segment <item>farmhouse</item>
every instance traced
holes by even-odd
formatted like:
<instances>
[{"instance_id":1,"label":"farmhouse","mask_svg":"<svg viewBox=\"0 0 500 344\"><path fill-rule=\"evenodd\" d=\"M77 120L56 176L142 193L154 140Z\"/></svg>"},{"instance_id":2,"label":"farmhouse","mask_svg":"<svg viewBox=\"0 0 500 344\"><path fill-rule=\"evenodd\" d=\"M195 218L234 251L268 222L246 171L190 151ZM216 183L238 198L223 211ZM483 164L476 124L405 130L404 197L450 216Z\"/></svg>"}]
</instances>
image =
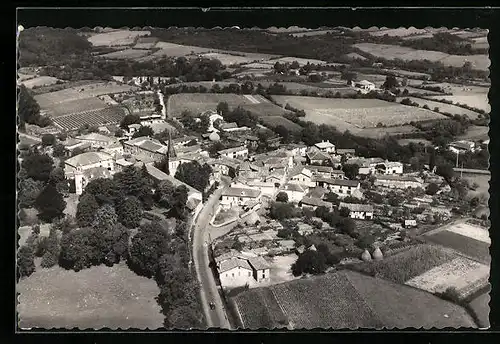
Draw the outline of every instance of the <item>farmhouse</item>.
<instances>
[{"instance_id":1,"label":"farmhouse","mask_svg":"<svg viewBox=\"0 0 500 344\"><path fill-rule=\"evenodd\" d=\"M230 252L215 258L219 278L223 287L239 287L247 285L255 285L270 280L270 267L263 257L250 257L234 251Z\"/></svg>"},{"instance_id":2,"label":"farmhouse","mask_svg":"<svg viewBox=\"0 0 500 344\"><path fill-rule=\"evenodd\" d=\"M318 198L307 197L303 197L301 201L299 202L299 206L303 208L309 208L313 210L321 206L325 207L329 209L332 208L332 204L328 202L326 202Z\"/></svg>"},{"instance_id":3,"label":"farmhouse","mask_svg":"<svg viewBox=\"0 0 500 344\"><path fill-rule=\"evenodd\" d=\"M76 137L76 141L90 144L91 147L96 149L103 148L107 147L107 146L115 144L117 140L108 136L97 133L90 133L85 135L79 136Z\"/></svg>"},{"instance_id":4,"label":"farmhouse","mask_svg":"<svg viewBox=\"0 0 500 344\"><path fill-rule=\"evenodd\" d=\"M392 162L386 161L386 162L376 165L375 170L377 174L389 175L398 174L403 174L403 164L399 162Z\"/></svg>"},{"instance_id":5,"label":"farmhouse","mask_svg":"<svg viewBox=\"0 0 500 344\"><path fill-rule=\"evenodd\" d=\"M250 202L259 202L262 194L260 190L253 189L249 188L238 188L230 187L223 191L222 195L222 199L220 203L223 209L229 209L236 206L240 206L245 205Z\"/></svg>"},{"instance_id":6,"label":"farmhouse","mask_svg":"<svg viewBox=\"0 0 500 344\"><path fill-rule=\"evenodd\" d=\"M361 204L347 203L341 202L339 205L339 209L344 208L350 209L349 210L349 216L353 219L365 219L369 220L373 219L373 215L374 209L372 205L366 204Z\"/></svg>"},{"instance_id":7,"label":"farmhouse","mask_svg":"<svg viewBox=\"0 0 500 344\"><path fill-rule=\"evenodd\" d=\"M351 195L356 195L360 190L360 185L359 181L351 180L335 179L316 177L314 179L316 186L325 188L339 194L339 196L344 195L344 196Z\"/></svg>"},{"instance_id":8,"label":"farmhouse","mask_svg":"<svg viewBox=\"0 0 500 344\"><path fill-rule=\"evenodd\" d=\"M318 148L321 152L327 153L330 154L335 153L335 145L334 145L328 140L323 140L320 142L315 144L314 147Z\"/></svg>"},{"instance_id":9,"label":"farmhouse","mask_svg":"<svg viewBox=\"0 0 500 344\"><path fill-rule=\"evenodd\" d=\"M422 181L415 177L407 176L403 176L386 175L382 176L378 176L373 184L376 186L401 189L414 188L420 187L420 188L424 187Z\"/></svg>"},{"instance_id":10,"label":"farmhouse","mask_svg":"<svg viewBox=\"0 0 500 344\"><path fill-rule=\"evenodd\" d=\"M287 194L289 203L290 202L300 202L305 196L309 190L310 189L306 186L298 184L290 183L289 183L284 186L284 190L282 191Z\"/></svg>"},{"instance_id":11,"label":"farmhouse","mask_svg":"<svg viewBox=\"0 0 500 344\"><path fill-rule=\"evenodd\" d=\"M312 172L309 169L299 165L294 168L290 171L289 178L289 183L302 184L310 186L314 186L313 179L312 181L313 176Z\"/></svg>"},{"instance_id":12,"label":"farmhouse","mask_svg":"<svg viewBox=\"0 0 500 344\"><path fill-rule=\"evenodd\" d=\"M124 153L131 154L135 154L147 156L151 158L155 161L159 161L166 155L168 151L168 147L162 144L157 140L146 137L140 137L123 142L124 149Z\"/></svg>"},{"instance_id":13,"label":"farmhouse","mask_svg":"<svg viewBox=\"0 0 500 344\"><path fill-rule=\"evenodd\" d=\"M218 151L218 155L221 157L224 157L236 159L243 159L247 157L248 155L248 149L244 146L240 146L238 147L230 148Z\"/></svg>"},{"instance_id":14,"label":"farmhouse","mask_svg":"<svg viewBox=\"0 0 500 344\"><path fill-rule=\"evenodd\" d=\"M467 141L463 140L461 141L457 141L449 144L448 146L449 150L456 154L459 154L469 152L474 152L475 150L475 143L471 141Z\"/></svg>"},{"instance_id":15,"label":"farmhouse","mask_svg":"<svg viewBox=\"0 0 500 344\"><path fill-rule=\"evenodd\" d=\"M358 82L356 82L354 83L354 87L358 88L365 91L371 91L375 89L375 85L372 83L366 80L362 80Z\"/></svg>"},{"instance_id":16,"label":"farmhouse","mask_svg":"<svg viewBox=\"0 0 500 344\"><path fill-rule=\"evenodd\" d=\"M311 151L306 154L306 160L307 164L312 165L321 165L330 161L331 161L331 157L327 154L318 150L314 150L316 151Z\"/></svg>"}]
</instances>

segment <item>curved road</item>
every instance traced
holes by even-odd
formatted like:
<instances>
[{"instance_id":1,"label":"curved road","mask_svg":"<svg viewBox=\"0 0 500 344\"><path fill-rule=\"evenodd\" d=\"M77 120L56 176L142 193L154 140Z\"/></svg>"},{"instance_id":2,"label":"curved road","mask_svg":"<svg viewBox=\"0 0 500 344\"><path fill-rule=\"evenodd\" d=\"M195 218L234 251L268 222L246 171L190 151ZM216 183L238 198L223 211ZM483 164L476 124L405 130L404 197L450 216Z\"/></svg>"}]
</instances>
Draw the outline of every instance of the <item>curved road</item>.
<instances>
[{"instance_id":1,"label":"curved road","mask_svg":"<svg viewBox=\"0 0 500 344\"><path fill-rule=\"evenodd\" d=\"M222 187L214 192L209 198L200 212L194 225L193 232L193 259L198 279L200 283L200 291L202 304L208 328L219 328L230 329L230 324L227 317L223 302L219 294L212 271L209 265L210 262L208 254L209 228L209 222L215 210L224 187ZM215 303L215 309L211 310L209 306L210 301Z\"/></svg>"}]
</instances>

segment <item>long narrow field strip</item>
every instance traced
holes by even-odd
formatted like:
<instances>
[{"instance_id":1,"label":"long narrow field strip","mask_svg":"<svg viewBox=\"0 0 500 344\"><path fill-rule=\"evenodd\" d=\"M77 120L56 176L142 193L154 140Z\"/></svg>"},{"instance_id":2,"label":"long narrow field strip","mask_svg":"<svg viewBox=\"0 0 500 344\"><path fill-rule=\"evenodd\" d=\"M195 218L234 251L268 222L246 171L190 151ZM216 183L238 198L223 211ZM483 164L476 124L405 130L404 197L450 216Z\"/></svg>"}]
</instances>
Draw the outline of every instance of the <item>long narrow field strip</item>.
<instances>
[{"instance_id":1,"label":"long narrow field strip","mask_svg":"<svg viewBox=\"0 0 500 344\"><path fill-rule=\"evenodd\" d=\"M142 31L120 30L108 32L96 34L88 38L88 41L94 46L112 46L129 45L133 44L137 37L148 36L152 33L149 31Z\"/></svg>"},{"instance_id":2,"label":"long narrow field strip","mask_svg":"<svg viewBox=\"0 0 500 344\"><path fill-rule=\"evenodd\" d=\"M434 110L437 106L440 112L446 112L452 115L464 115L472 119L476 119L479 115L479 113L460 107L455 105L438 102L431 99L425 99L414 97L398 97L396 102L399 102L406 98L408 98L413 102L417 103L422 107L426 104L430 110ZM439 96L435 97L432 98L437 98L441 99L443 97Z\"/></svg>"},{"instance_id":3,"label":"long narrow field strip","mask_svg":"<svg viewBox=\"0 0 500 344\"><path fill-rule=\"evenodd\" d=\"M288 323L288 319L281 309L275 298L271 289L265 288L258 288L252 293L243 293L238 295L235 300L240 311L244 328L249 329L258 329L262 328L269 329L273 329L277 327L285 327Z\"/></svg>"},{"instance_id":4,"label":"long narrow field strip","mask_svg":"<svg viewBox=\"0 0 500 344\"><path fill-rule=\"evenodd\" d=\"M466 56L450 55L442 52L425 50L418 50L411 48L394 45L370 43L358 43L353 45L354 47L359 49L376 57L392 60L397 58L406 61L427 59L427 60L435 62L442 62L445 66L462 67L466 61L471 62L473 68L479 70L487 71L490 65L490 61L487 55L470 55Z\"/></svg>"},{"instance_id":5,"label":"long narrow field strip","mask_svg":"<svg viewBox=\"0 0 500 344\"><path fill-rule=\"evenodd\" d=\"M301 126L291 121L284 117L278 116L262 116L261 119L264 125L265 125L273 129L279 126L282 126L293 132L299 132L302 128Z\"/></svg>"},{"instance_id":6,"label":"long narrow field strip","mask_svg":"<svg viewBox=\"0 0 500 344\"><path fill-rule=\"evenodd\" d=\"M429 96L425 98L432 99L440 100L442 99L451 101L455 103L463 104L483 110L489 113L491 110L491 105L489 104L488 93L482 93L484 94L462 95L443 95Z\"/></svg>"},{"instance_id":7,"label":"long narrow field strip","mask_svg":"<svg viewBox=\"0 0 500 344\"><path fill-rule=\"evenodd\" d=\"M462 256L429 270L426 272L409 280L404 284L433 293L446 291L450 287L458 291L461 297L464 298L487 285L488 281L490 268L486 265L477 262L463 257Z\"/></svg>"},{"instance_id":8,"label":"long narrow field strip","mask_svg":"<svg viewBox=\"0 0 500 344\"><path fill-rule=\"evenodd\" d=\"M417 29L414 27L406 28L400 27L402 28L382 30L368 33L372 36L382 36L387 35L391 37L403 37L411 35L420 34L424 34L428 32L426 29Z\"/></svg>"},{"instance_id":9,"label":"long narrow field strip","mask_svg":"<svg viewBox=\"0 0 500 344\"><path fill-rule=\"evenodd\" d=\"M227 66L228 65L239 64L248 63L254 61L253 57L240 56L221 53L205 53L207 54L202 54L203 57L210 59L215 59L219 60L222 64Z\"/></svg>"},{"instance_id":10,"label":"long narrow field strip","mask_svg":"<svg viewBox=\"0 0 500 344\"><path fill-rule=\"evenodd\" d=\"M253 95L244 95L244 97L248 99L248 100L254 104L259 104L260 102L260 101L256 99Z\"/></svg>"},{"instance_id":11,"label":"long narrow field strip","mask_svg":"<svg viewBox=\"0 0 500 344\"><path fill-rule=\"evenodd\" d=\"M20 82L23 84L28 88L47 86L55 84L58 82L62 82L62 81L54 77L48 76L41 76L29 79Z\"/></svg>"},{"instance_id":12,"label":"long narrow field strip","mask_svg":"<svg viewBox=\"0 0 500 344\"><path fill-rule=\"evenodd\" d=\"M150 50L133 48L135 49L128 49L120 51L117 51L102 55L100 55L100 57L109 59L126 60L130 60L140 58L148 55L152 52Z\"/></svg>"}]
</instances>

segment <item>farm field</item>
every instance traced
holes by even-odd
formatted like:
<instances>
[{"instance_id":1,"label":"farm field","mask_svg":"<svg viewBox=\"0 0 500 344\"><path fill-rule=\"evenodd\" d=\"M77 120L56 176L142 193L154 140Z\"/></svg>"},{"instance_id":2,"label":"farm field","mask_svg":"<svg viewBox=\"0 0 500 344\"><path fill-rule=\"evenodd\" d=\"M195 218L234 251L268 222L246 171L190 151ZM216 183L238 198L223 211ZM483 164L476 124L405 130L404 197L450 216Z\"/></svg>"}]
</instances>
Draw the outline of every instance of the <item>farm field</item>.
<instances>
[{"instance_id":1,"label":"farm field","mask_svg":"<svg viewBox=\"0 0 500 344\"><path fill-rule=\"evenodd\" d=\"M489 103L488 95L486 92L485 94L465 95L439 95L426 97L426 98L439 100L443 99L451 101L455 103L463 104L483 110L489 113L491 111L491 107Z\"/></svg>"},{"instance_id":2,"label":"farm field","mask_svg":"<svg viewBox=\"0 0 500 344\"><path fill-rule=\"evenodd\" d=\"M425 238L430 242L454 249L468 257L475 259L484 264L490 264L491 258L489 251L489 244L463 235L458 234L448 230L443 230L430 234L426 234Z\"/></svg>"},{"instance_id":3,"label":"farm field","mask_svg":"<svg viewBox=\"0 0 500 344\"><path fill-rule=\"evenodd\" d=\"M405 37L410 35L423 34L429 32L425 29L418 29L414 27L405 28L401 27L401 28L382 30L378 31L370 32L370 35L379 37L382 36L387 35L391 37Z\"/></svg>"},{"instance_id":4,"label":"farm field","mask_svg":"<svg viewBox=\"0 0 500 344\"><path fill-rule=\"evenodd\" d=\"M242 67L253 69L265 69L269 70L273 69L273 67L272 65L260 62L251 62L253 63L244 64Z\"/></svg>"},{"instance_id":5,"label":"farm field","mask_svg":"<svg viewBox=\"0 0 500 344\"><path fill-rule=\"evenodd\" d=\"M433 293L439 292L440 293L444 292L450 287L455 289L459 294L461 299L463 299L487 286L488 282L490 268L486 265L477 262L463 257L462 256L429 270L420 275L409 280L404 284Z\"/></svg>"},{"instance_id":6,"label":"farm field","mask_svg":"<svg viewBox=\"0 0 500 344\"><path fill-rule=\"evenodd\" d=\"M87 111L91 111L106 108L108 105L103 101L97 98L85 98L83 99L79 99L67 101L59 103L55 103L51 106L47 108L44 108L49 116L54 117L64 116L70 114L82 112Z\"/></svg>"},{"instance_id":7,"label":"farm field","mask_svg":"<svg viewBox=\"0 0 500 344\"><path fill-rule=\"evenodd\" d=\"M348 58L354 60L366 60L367 58L357 53L351 52L353 53L349 53L345 55Z\"/></svg>"},{"instance_id":8,"label":"farm field","mask_svg":"<svg viewBox=\"0 0 500 344\"><path fill-rule=\"evenodd\" d=\"M424 34L408 35L410 36L400 37L404 40L416 40L425 38L429 38L433 37L433 33L422 33Z\"/></svg>"},{"instance_id":9,"label":"farm field","mask_svg":"<svg viewBox=\"0 0 500 344\"><path fill-rule=\"evenodd\" d=\"M72 130L77 129L87 124L90 126L98 126L106 124L110 124L119 123L125 116L125 112L122 108L114 107L107 107L107 108L74 113L68 115L56 117L53 119L55 124L62 128L66 130Z\"/></svg>"},{"instance_id":10,"label":"farm field","mask_svg":"<svg viewBox=\"0 0 500 344\"><path fill-rule=\"evenodd\" d=\"M396 98L396 102L400 103L403 99L408 98L412 101L416 103L421 107L427 105L431 109L427 111L433 112L434 108L438 107L440 112L446 112L452 115L465 115L471 119L475 119L478 117L479 113L463 108L459 107L455 105L438 102L428 98L424 99L415 97L403 97L405 96ZM438 115L444 119L445 115ZM441 98L443 96L437 96L437 98Z\"/></svg>"},{"instance_id":11,"label":"farm field","mask_svg":"<svg viewBox=\"0 0 500 344\"><path fill-rule=\"evenodd\" d=\"M140 49L135 48L133 49L129 49L118 51L112 52L107 54L101 55L99 56L101 57L109 59L127 60L131 60L140 58L148 55L152 52L150 50Z\"/></svg>"},{"instance_id":12,"label":"farm field","mask_svg":"<svg viewBox=\"0 0 500 344\"><path fill-rule=\"evenodd\" d=\"M411 143L420 144L429 145L433 144L429 141L424 139L400 139L399 141L398 139L398 144L403 145L407 145Z\"/></svg>"},{"instance_id":13,"label":"farm field","mask_svg":"<svg viewBox=\"0 0 500 344\"><path fill-rule=\"evenodd\" d=\"M418 50L411 48L394 45L369 43L358 43L353 45L354 47L359 49L374 56L391 60L398 58L406 61L426 59L430 61L441 61L445 66L462 67L465 62L468 61L472 63L473 68L480 70L487 71L490 64L489 59L487 55L470 55L466 56L450 55L442 52L425 50Z\"/></svg>"},{"instance_id":14,"label":"farm field","mask_svg":"<svg viewBox=\"0 0 500 344\"><path fill-rule=\"evenodd\" d=\"M136 87L112 82L96 83L95 83L76 86L49 93L39 94L35 96L35 99L39 104L42 109L50 108L55 104L75 100L101 96L106 94L123 93L139 89Z\"/></svg>"},{"instance_id":15,"label":"farm field","mask_svg":"<svg viewBox=\"0 0 500 344\"><path fill-rule=\"evenodd\" d=\"M371 261L358 264L354 264L346 266L351 270L363 273L371 276L376 275L380 277L396 283L403 283L437 266L439 266L456 258L456 254L450 250L434 245L424 245L419 245L401 253L388 257L380 261Z\"/></svg>"},{"instance_id":16,"label":"farm field","mask_svg":"<svg viewBox=\"0 0 500 344\"><path fill-rule=\"evenodd\" d=\"M286 118L279 116L262 116L261 119L262 123L266 126L270 128L275 128L278 126L282 126L293 132L300 132L302 128L301 126L291 121Z\"/></svg>"},{"instance_id":17,"label":"farm field","mask_svg":"<svg viewBox=\"0 0 500 344\"><path fill-rule=\"evenodd\" d=\"M228 65L239 64L248 63L254 61L253 57L237 56L228 54L220 53L207 53L202 55L204 57L210 59L215 59L219 60L222 64L227 66Z\"/></svg>"},{"instance_id":18,"label":"farm field","mask_svg":"<svg viewBox=\"0 0 500 344\"><path fill-rule=\"evenodd\" d=\"M54 77L48 76L38 76L40 77L36 77L28 79L20 82L23 84L28 88L32 89L33 87L37 88L38 87L47 86L55 84L59 81L59 82L63 82L62 81Z\"/></svg>"},{"instance_id":19,"label":"farm field","mask_svg":"<svg viewBox=\"0 0 500 344\"><path fill-rule=\"evenodd\" d=\"M387 72L388 72L396 74L398 76L405 76L409 78L417 78L430 79L431 77L431 75L426 73L422 73L409 71L398 69L385 69L382 71Z\"/></svg>"},{"instance_id":20,"label":"farm field","mask_svg":"<svg viewBox=\"0 0 500 344\"><path fill-rule=\"evenodd\" d=\"M295 57L280 57L282 58L277 58L266 61L261 62L261 63L265 63L273 65L277 62L282 63L292 63L296 60L300 66L303 66L307 64L324 65L328 63L325 61L314 59L310 59Z\"/></svg>"},{"instance_id":21,"label":"farm field","mask_svg":"<svg viewBox=\"0 0 500 344\"><path fill-rule=\"evenodd\" d=\"M250 105L252 102L242 95L232 94L201 93L200 93L178 93L180 94L175 94L169 97L167 105L167 112L169 117L178 117L184 110L190 111L195 114L210 110L215 110L219 102L227 102L230 107L235 107L246 104Z\"/></svg>"},{"instance_id":22,"label":"farm field","mask_svg":"<svg viewBox=\"0 0 500 344\"><path fill-rule=\"evenodd\" d=\"M273 96L273 99L281 105L288 104L293 107L299 109L303 109L306 113L305 119L320 124L327 124L336 126L340 130L352 130L375 127L379 124L395 126L406 124L412 121L420 121L445 117L428 110L405 106L400 104L388 102L376 99L346 99L324 98L293 96Z\"/></svg>"},{"instance_id":23,"label":"farm field","mask_svg":"<svg viewBox=\"0 0 500 344\"><path fill-rule=\"evenodd\" d=\"M359 130L356 135L369 138L382 138L387 135L391 136L395 136L408 133L412 133L420 131L416 127L409 125L403 125L399 126L390 127L374 128L367 128Z\"/></svg>"},{"instance_id":24,"label":"farm field","mask_svg":"<svg viewBox=\"0 0 500 344\"><path fill-rule=\"evenodd\" d=\"M21 328L37 327L41 328L64 327L62 328L99 329L106 327L113 329L122 328L156 329L162 327L164 318L155 298L160 292L154 280L141 277L130 271L124 262L111 267L97 266L77 272L70 270L65 270L57 266L49 269L43 269L38 265L36 271L30 277L20 280L17 286L18 300L19 324Z\"/></svg>"},{"instance_id":25,"label":"farm field","mask_svg":"<svg viewBox=\"0 0 500 344\"><path fill-rule=\"evenodd\" d=\"M488 291L487 293L482 294L474 299L469 303L469 306L476 315L479 321L480 328L489 328L490 324L489 320L490 308L489 303L491 299Z\"/></svg>"},{"instance_id":26,"label":"farm field","mask_svg":"<svg viewBox=\"0 0 500 344\"><path fill-rule=\"evenodd\" d=\"M410 86L405 86L399 88L402 93L406 88L410 94L416 94L429 96L429 98L433 97L433 95L436 95L436 98L442 98L442 94L438 92L428 90L417 88Z\"/></svg>"},{"instance_id":27,"label":"farm field","mask_svg":"<svg viewBox=\"0 0 500 344\"><path fill-rule=\"evenodd\" d=\"M89 37L88 40L93 46L112 46L129 45L133 44L136 38L142 36L148 36L152 33L149 31L142 31L120 30L96 34Z\"/></svg>"},{"instance_id":28,"label":"farm field","mask_svg":"<svg viewBox=\"0 0 500 344\"><path fill-rule=\"evenodd\" d=\"M281 305L283 317L288 320L291 328L296 329L329 328L337 329L344 328L356 329L360 327L367 328L390 328L421 327L428 328L432 327L441 328L448 326L459 326L474 327L474 323L463 308L439 299L428 293L392 283L381 279L377 279L354 272L345 270L339 272L300 279L263 288L252 289L235 297L241 314L246 320L245 327L252 328L265 327L271 314L277 319L275 304ZM273 291L266 293L265 301L261 301L264 288ZM259 300L258 306L248 300ZM448 318L442 316L443 313L453 315ZM246 303L240 302L245 297ZM246 324L252 323L251 327Z\"/></svg>"}]
</instances>

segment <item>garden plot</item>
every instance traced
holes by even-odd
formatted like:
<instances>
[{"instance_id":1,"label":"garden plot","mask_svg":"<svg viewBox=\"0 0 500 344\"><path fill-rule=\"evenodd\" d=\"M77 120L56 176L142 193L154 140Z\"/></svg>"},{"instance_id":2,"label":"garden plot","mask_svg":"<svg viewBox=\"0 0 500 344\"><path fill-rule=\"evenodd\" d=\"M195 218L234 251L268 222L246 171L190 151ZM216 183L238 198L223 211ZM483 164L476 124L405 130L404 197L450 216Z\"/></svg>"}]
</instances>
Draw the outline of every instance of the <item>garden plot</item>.
<instances>
[{"instance_id":1,"label":"garden plot","mask_svg":"<svg viewBox=\"0 0 500 344\"><path fill-rule=\"evenodd\" d=\"M454 288L459 294L462 299L486 286L488 282L490 268L486 265L477 262L463 257L458 258L429 270L426 272L409 280L404 284L433 293L440 293L444 292L449 288Z\"/></svg>"},{"instance_id":2,"label":"garden plot","mask_svg":"<svg viewBox=\"0 0 500 344\"><path fill-rule=\"evenodd\" d=\"M79 99L67 101L59 103L55 103L49 107L45 107L44 109L49 116L54 117L64 116L69 114L78 113L86 111L91 111L101 109L108 107L108 105L103 101L97 98L87 98L83 99Z\"/></svg>"},{"instance_id":3,"label":"garden plot","mask_svg":"<svg viewBox=\"0 0 500 344\"><path fill-rule=\"evenodd\" d=\"M28 88L33 88L52 85L62 81L54 77L48 76L38 76L40 77L36 77L22 81L20 82L23 84Z\"/></svg>"},{"instance_id":4,"label":"garden plot","mask_svg":"<svg viewBox=\"0 0 500 344\"><path fill-rule=\"evenodd\" d=\"M434 62L442 62L445 66L462 67L466 61L470 61L474 69L486 71L488 70L490 63L489 59L487 55L469 55L465 56L457 55L450 55L442 52L425 50L418 50L411 48L394 45L370 43L357 43L352 46L376 57L392 60L397 58L405 61L418 60L423 60L425 59Z\"/></svg>"},{"instance_id":5,"label":"garden plot","mask_svg":"<svg viewBox=\"0 0 500 344\"><path fill-rule=\"evenodd\" d=\"M484 264L489 264L491 261L491 257L489 251L490 244L454 232L449 230L442 230L426 234L425 237L430 242L454 249L455 250L470 258L475 259Z\"/></svg>"},{"instance_id":6,"label":"garden plot","mask_svg":"<svg viewBox=\"0 0 500 344\"><path fill-rule=\"evenodd\" d=\"M62 128L66 130L72 130L80 128L85 125L94 126L98 126L108 124L113 124L120 123L125 116L125 112L122 108L114 107L107 107L107 108L95 110L81 112L63 116L56 117L53 119L55 124Z\"/></svg>"},{"instance_id":7,"label":"garden plot","mask_svg":"<svg viewBox=\"0 0 500 344\"><path fill-rule=\"evenodd\" d=\"M155 329L163 327L164 317L155 299L159 292L159 288L154 280L138 276L127 268L129 267L123 262L112 267L108 267L104 265L96 266L76 272L71 270L65 270L57 266L49 269L43 269L38 264L37 269L30 277L21 280L17 285L18 299L19 324L21 328L37 327L42 328L63 328L100 329L106 327L113 329L123 328Z\"/></svg>"},{"instance_id":8,"label":"garden plot","mask_svg":"<svg viewBox=\"0 0 500 344\"><path fill-rule=\"evenodd\" d=\"M149 31L140 31L120 30L96 34L88 38L88 41L94 46L113 46L130 45L134 43L137 37L148 36L152 33Z\"/></svg>"},{"instance_id":9,"label":"garden plot","mask_svg":"<svg viewBox=\"0 0 500 344\"><path fill-rule=\"evenodd\" d=\"M107 54L101 55L99 56L101 57L109 59L127 60L131 60L140 58L148 55L152 52L149 50L144 50L133 48L135 49L127 49L125 50L112 52Z\"/></svg>"},{"instance_id":10,"label":"garden plot","mask_svg":"<svg viewBox=\"0 0 500 344\"><path fill-rule=\"evenodd\" d=\"M471 119L475 119L478 118L479 113L460 107L455 105L438 102L427 98L431 97L426 97L425 99L413 97L406 97L398 97L396 101L399 103L405 98L409 98L413 102L417 103L421 107L427 105L430 110L426 110L432 113L435 108L438 108L440 113L448 113L452 115L464 115ZM432 96L433 98L437 98L441 99L443 96ZM444 118L444 115L439 115L439 118ZM427 119L437 119L435 118L429 118Z\"/></svg>"},{"instance_id":11,"label":"garden plot","mask_svg":"<svg viewBox=\"0 0 500 344\"><path fill-rule=\"evenodd\" d=\"M485 228L480 227L469 223L461 222L463 223L456 223L446 228L446 230L458 234L489 244L491 244L491 240L489 235L489 231Z\"/></svg>"},{"instance_id":12,"label":"garden plot","mask_svg":"<svg viewBox=\"0 0 500 344\"><path fill-rule=\"evenodd\" d=\"M158 57L168 56L175 57L180 57L195 54L202 54L210 52L213 49L194 46L189 46L166 42L158 42L155 46L156 49L161 49L155 53L151 56Z\"/></svg>"}]
</instances>

